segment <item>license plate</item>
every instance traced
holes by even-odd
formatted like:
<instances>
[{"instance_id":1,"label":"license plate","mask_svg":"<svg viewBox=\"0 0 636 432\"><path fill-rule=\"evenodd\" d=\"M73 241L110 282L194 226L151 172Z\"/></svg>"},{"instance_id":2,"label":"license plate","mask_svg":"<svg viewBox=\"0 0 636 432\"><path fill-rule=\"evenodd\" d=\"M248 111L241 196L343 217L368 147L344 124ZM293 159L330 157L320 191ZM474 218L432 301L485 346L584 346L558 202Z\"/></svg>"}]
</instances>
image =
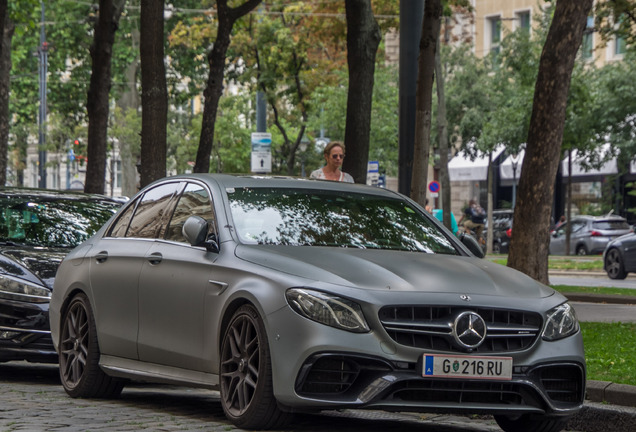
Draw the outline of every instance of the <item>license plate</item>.
<instances>
[{"instance_id":1,"label":"license plate","mask_svg":"<svg viewBox=\"0 0 636 432\"><path fill-rule=\"evenodd\" d=\"M423 354L423 366L422 377L460 378L481 379L510 380L512 377L512 372L513 362L511 357L468 356L454 356L430 354Z\"/></svg>"}]
</instances>

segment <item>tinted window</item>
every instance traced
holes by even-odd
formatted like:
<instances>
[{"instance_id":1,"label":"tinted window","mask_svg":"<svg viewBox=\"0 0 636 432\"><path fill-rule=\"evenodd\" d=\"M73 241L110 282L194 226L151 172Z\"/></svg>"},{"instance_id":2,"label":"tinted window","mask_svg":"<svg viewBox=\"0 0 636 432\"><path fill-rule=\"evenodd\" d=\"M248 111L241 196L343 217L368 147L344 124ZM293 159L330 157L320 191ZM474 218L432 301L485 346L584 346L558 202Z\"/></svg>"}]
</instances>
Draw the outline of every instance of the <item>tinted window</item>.
<instances>
[{"instance_id":1,"label":"tinted window","mask_svg":"<svg viewBox=\"0 0 636 432\"><path fill-rule=\"evenodd\" d=\"M611 221L599 221L593 223L593 229L604 230L626 230L630 229L630 228L626 221L613 220Z\"/></svg>"},{"instance_id":2,"label":"tinted window","mask_svg":"<svg viewBox=\"0 0 636 432\"><path fill-rule=\"evenodd\" d=\"M137 204L139 200L137 200L130 204L118 217L116 221L111 228L109 236L116 237L124 237L128 228L131 219Z\"/></svg>"},{"instance_id":3,"label":"tinted window","mask_svg":"<svg viewBox=\"0 0 636 432\"><path fill-rule=\"evenodd\" d=\"M166 215L170 213L172 200L177 192L180 183L168 183L153 188L145 192L135 211L134 215L126 234L126 237L155 238L163 236L163 226L166 221Z\"/></svg>"},{"instance_id":4,"label":"tinted window","mask_svg":"<svg viewBox=\"0 0 636 432\"><path fill-rule=\"evenodd\" d=\"M86 240L96 232L120 207L119 203L103 200L75 200L63 198L29 196L27 197L5 197L0 200L0 241L17 243L34 246L57 247L74 247Z\"/></svg>"},{"instance_id":5,"label":"tinted window","mask_svg":"<svg viewBox=\"0 0 636 432\"><path fill-rule=\"evenodd\" d=\"M253 244L301 245L389 249L455 254L456 250L448 238L435 227L434 223L404 200L383 198L372 195L310 190L257 188L249 189L234 189L228 193L234 225L241 242Z\"/></svg>"},{"instance_id":6,"label":"tinted window","mask_svg":"<svg viewBox=\"0 0 636 432\"><path fill-rule=\"evenodd\" d=\"M186 242L181 230L188 217L195 215L204 218L209 223L209 234L215 233L214 215L208 193L205 188L197 184L189 183L179 200L167 230L166 239L181 242Z\"/></svg>"}]
</instances>

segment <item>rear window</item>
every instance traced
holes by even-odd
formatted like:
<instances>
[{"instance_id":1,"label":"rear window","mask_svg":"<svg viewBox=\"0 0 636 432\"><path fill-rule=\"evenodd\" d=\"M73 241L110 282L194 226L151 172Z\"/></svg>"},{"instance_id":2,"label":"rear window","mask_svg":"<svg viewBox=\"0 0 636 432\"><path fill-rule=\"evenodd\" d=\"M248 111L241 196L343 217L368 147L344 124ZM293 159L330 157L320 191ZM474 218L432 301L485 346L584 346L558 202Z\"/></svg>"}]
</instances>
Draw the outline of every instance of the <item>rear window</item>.
<instances>
[{"instance_id":1,"label":"rear window","mask_svg":"<svg viewBox=\"0 0 636 432\"><path fill-rule=\"evenodd\" d=\"M19 197L0 197L0 242L32 246L72 248L76 246L90 237L117 211L121 204L105 200L61 199L34 196L28 197Z\"/></svg>"},{"instance_id":2,"label":"rear window","mask_svg":"<svg viewBox=\"0 0 636 432\"><path fill-rule=\"evenodd\" d=\"M630 228L626 221L620 221L601 221L593 222L593 228L600 230L629 230Z\"/></svg>"}]
</instances>

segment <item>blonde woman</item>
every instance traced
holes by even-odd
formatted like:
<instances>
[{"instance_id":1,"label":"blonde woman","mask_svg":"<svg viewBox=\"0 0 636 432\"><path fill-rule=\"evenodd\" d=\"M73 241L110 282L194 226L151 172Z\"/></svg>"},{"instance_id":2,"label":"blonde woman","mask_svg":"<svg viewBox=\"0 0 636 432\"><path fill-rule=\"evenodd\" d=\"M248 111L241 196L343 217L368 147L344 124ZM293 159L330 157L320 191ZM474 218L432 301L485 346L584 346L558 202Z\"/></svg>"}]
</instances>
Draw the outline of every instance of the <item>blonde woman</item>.
<instances>
[{"instance_id":1,"label":"blonde woman","mask_svg":"<svg viewBox=\"0 0 636 432\"><path fill-rule=\"evenodd\" d=\"M341 168L345 154L345 147L343 142L337 141L332 141L324 148L324 157L326 162L325 166L314 171L310 174L310 178L344 182L354 183L353 176L341 171Z\"/></svg>"}]
</instances>

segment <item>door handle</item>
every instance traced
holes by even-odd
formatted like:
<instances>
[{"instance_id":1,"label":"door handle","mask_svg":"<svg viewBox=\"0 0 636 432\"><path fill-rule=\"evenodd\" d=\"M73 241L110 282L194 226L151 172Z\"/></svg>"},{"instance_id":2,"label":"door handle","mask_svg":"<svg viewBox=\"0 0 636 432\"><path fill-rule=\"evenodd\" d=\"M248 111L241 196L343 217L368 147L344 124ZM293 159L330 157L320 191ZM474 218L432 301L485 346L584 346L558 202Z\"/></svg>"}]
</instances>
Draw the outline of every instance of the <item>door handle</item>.
<instances>
[{"instance_id":1,"label":"door handle","mask_svg":"<svg viewBox=\"0 0 636 432\"><path fill-rule=\"evenodd\" d=\"M163 257L161 253L157 252L151 254L147 257L147 259L151 265L156 265L162 262Z\"/></svg>"},{"instance_id":2,"label":"door handle","mask_svg":"<svg viewBox=\"0 0 636 432\"><path fill-rule=\"evenodd\" d=\"M108 252L106 251L101 251L95 255L95 258L98 263L104 263L108 258Z\"/></svg>"}]
</instances>

